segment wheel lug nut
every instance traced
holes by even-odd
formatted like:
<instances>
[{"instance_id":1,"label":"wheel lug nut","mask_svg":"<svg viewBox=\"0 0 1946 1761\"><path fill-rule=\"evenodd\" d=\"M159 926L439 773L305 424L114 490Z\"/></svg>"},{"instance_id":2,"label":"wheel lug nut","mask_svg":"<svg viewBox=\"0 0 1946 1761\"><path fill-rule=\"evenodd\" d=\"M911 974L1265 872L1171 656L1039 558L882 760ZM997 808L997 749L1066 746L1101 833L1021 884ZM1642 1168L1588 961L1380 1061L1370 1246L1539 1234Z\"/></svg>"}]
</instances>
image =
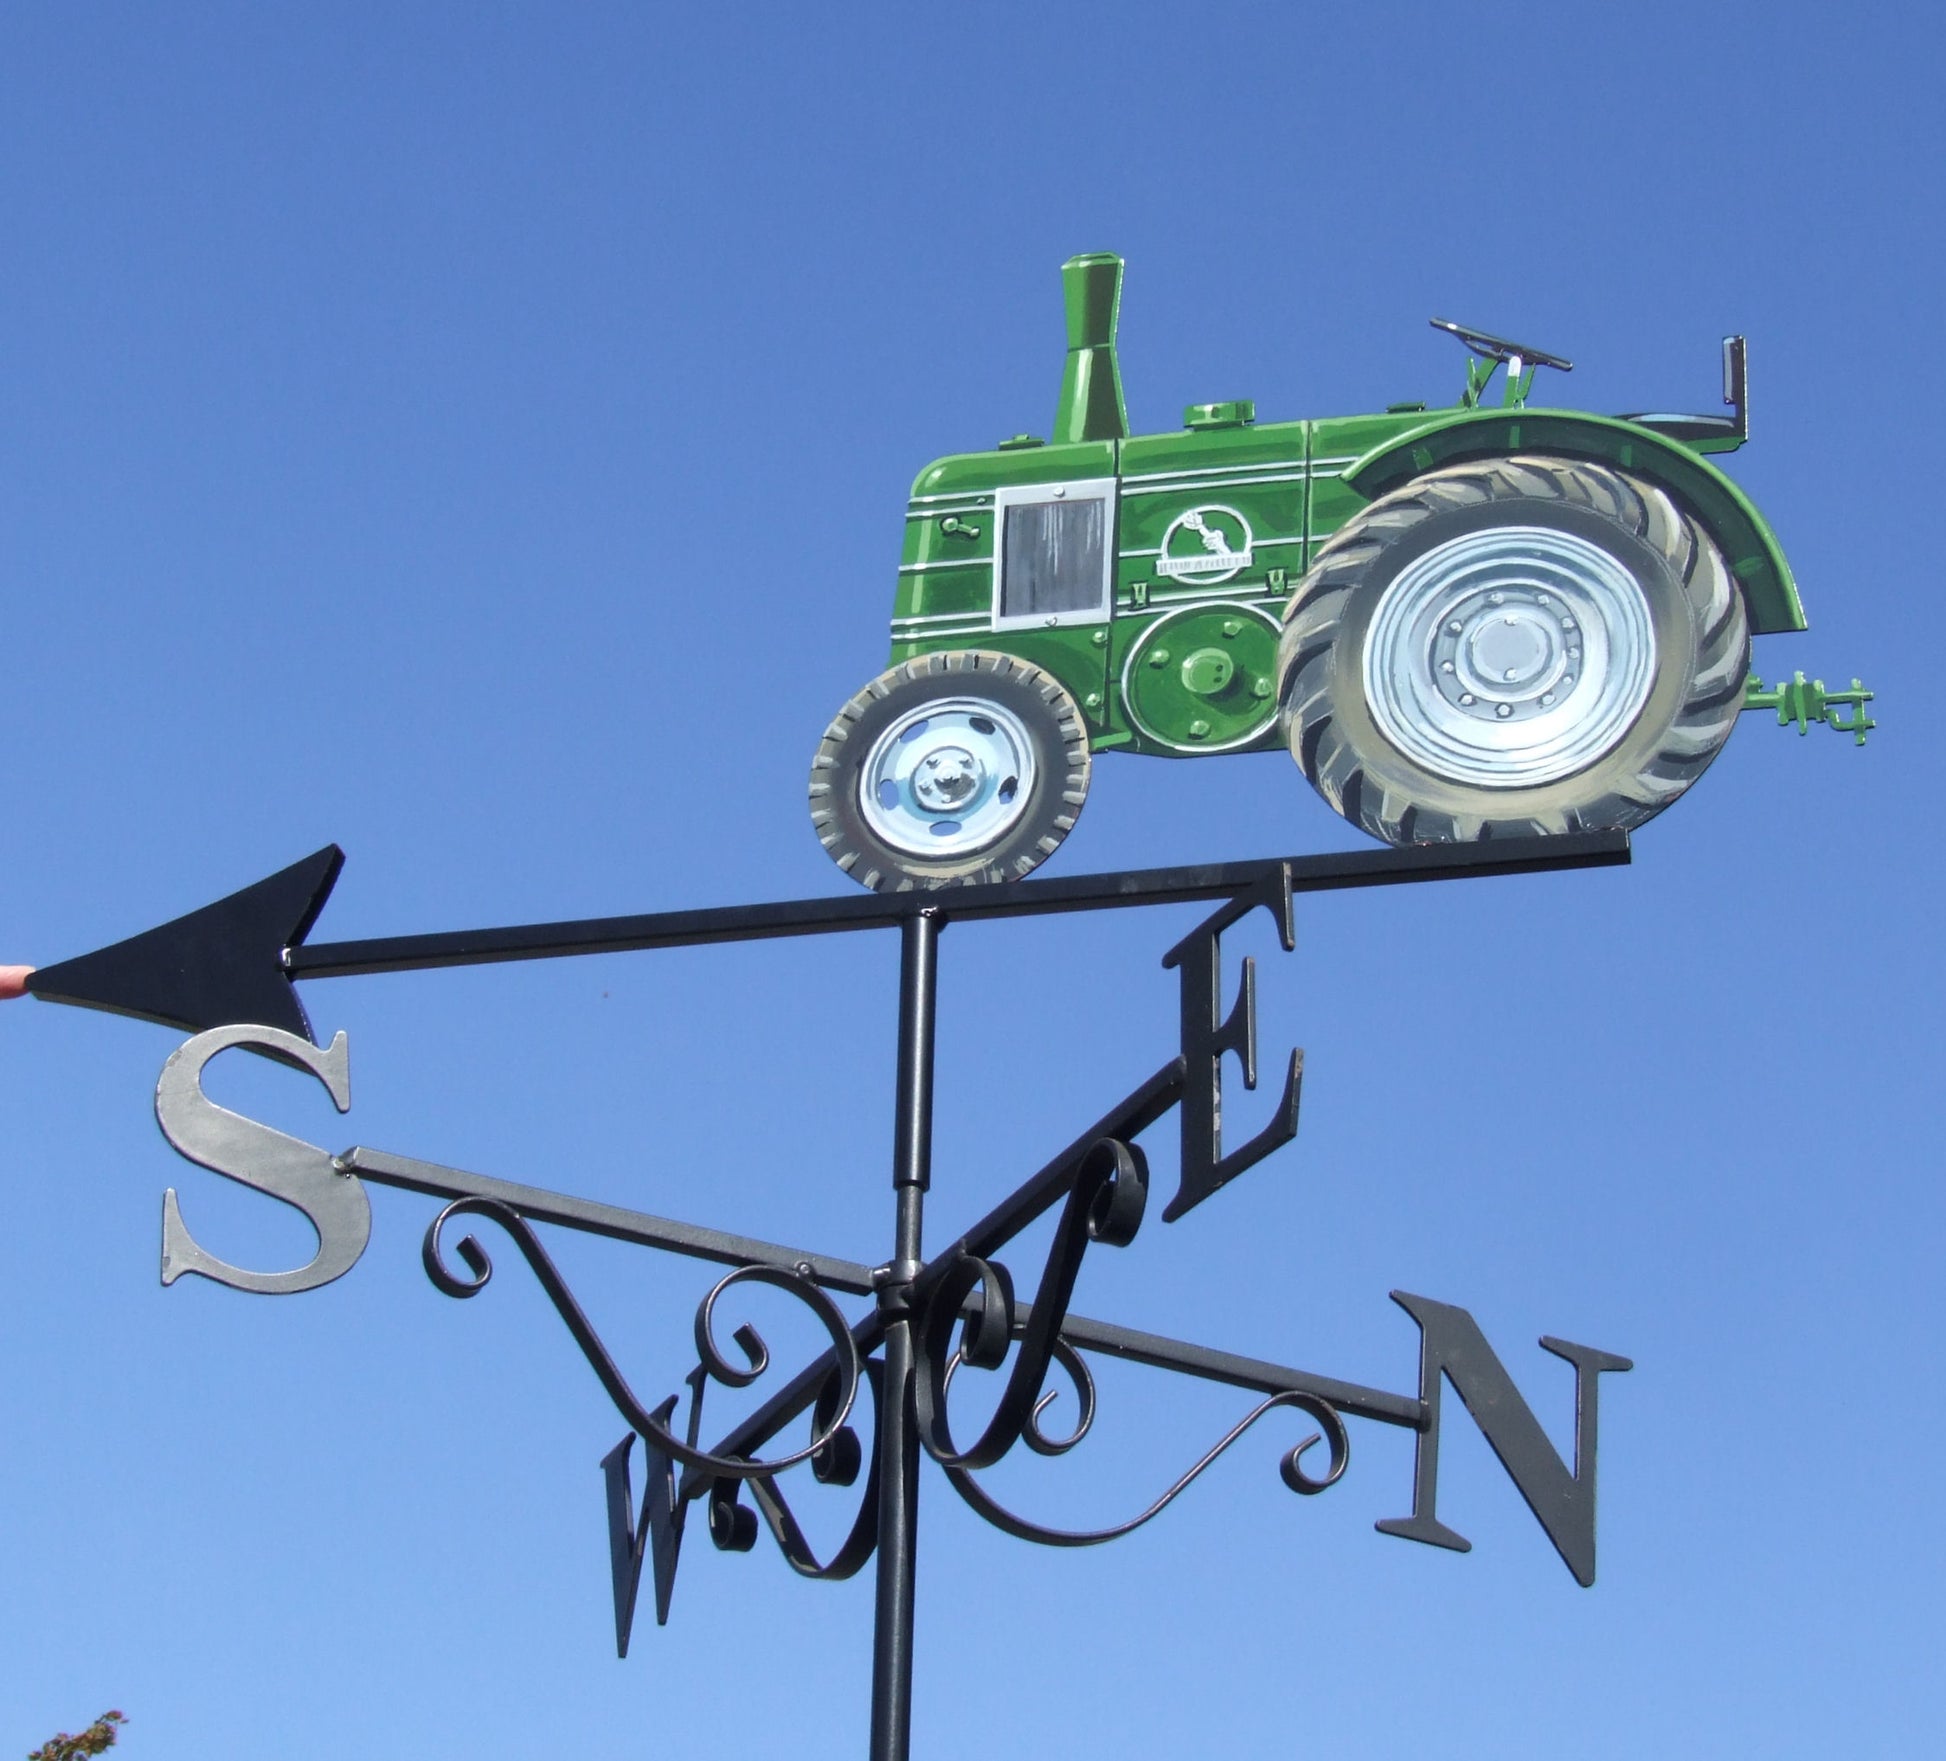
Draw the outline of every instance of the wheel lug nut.
<instances>
[{"instance_id":1,"label":"wheel lug nut","mask_svg":"<svg viewBox=\"0 0 1946 1761\"><path fill-rule=\"evenodd\" d=\"M1476 700L1472 693L1462 693L1460 697L1459 701L1462 706L1470 706L1474 704Z\"/></svg>"},{"instance_id":2,"label":"wheel lug nut","mask_svg":"<svg viewBox=\"0 0 1946 1761\"><path fill-rule=\"evenodd\" d=\"M1501 703L1496 706L1496 715L1501 718L1508 718L1512 713L1512 706L1506 703Z\"/></svg>"},{"instance_id":3,"label":"wheel lug nut","mask_svg":"<svg viewBox=\"0 0 1946 1761\"><path fill-rule=\"evenodd\" d=\"M1457 620L1448 622L1447 629L1449 633L1456 636L1463 633L1463 624Z\"/></svg>"}]
</instances>

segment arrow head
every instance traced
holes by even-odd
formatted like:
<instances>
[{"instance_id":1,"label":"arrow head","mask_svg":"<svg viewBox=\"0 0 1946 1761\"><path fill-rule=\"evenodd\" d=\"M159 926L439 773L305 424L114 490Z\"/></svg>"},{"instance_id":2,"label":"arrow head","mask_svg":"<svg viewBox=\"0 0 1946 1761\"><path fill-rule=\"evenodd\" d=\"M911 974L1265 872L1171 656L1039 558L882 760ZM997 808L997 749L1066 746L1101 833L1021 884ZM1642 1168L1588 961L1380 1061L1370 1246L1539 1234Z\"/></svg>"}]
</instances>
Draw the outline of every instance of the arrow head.
<instances>
[{"instance_id":1,"label":"arrow head","mask_svg":"<svg viewBox=\"0 0 1946 1761\"><path fill-rule=\"evenodd\" d=\"M332 844L281 871L219 901L106 948L30 973L25 988L42 1000L96 1008L195 1032L239 1022L266 1025L312 1039L311 1027L284 965L284 950L303 941L325 905L345 858Z\"/></svg>"}]
</instances>

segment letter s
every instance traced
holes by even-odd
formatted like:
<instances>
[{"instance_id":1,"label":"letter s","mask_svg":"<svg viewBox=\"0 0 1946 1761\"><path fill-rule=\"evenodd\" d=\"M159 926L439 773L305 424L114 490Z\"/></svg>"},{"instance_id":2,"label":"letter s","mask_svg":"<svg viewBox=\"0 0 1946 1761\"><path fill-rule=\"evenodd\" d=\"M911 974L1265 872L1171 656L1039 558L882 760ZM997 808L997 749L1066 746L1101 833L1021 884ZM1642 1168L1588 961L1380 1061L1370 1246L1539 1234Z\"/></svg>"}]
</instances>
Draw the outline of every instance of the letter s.
<instances>
[{"instance_id":1,"label":"letter s","mask_svg":"<svg viewBox=\"0 0 1946 1761\"><path fill-rule=\"evenodd\" d=\"M260 1273L233 1266L202 1249L181 1219L175 1188L165 1191L161 1275L165 1287L186 1273L196 1273L236 1289L267 1294L290 1294L322 1286L346 1273L360 1258L370 1234L370 1203L357 1177L339 1171L330 1153L216 1105L201 1090L202 1069L221 1051L242 1045L274 1054L317 1075L341 1113L350 1108L347 1035L339 1031L328 1050L277 1028L238 1024L198 1033L169 1057L159 1080L155 1108L162 1133L180 1154L214 1172L264 1192L302 1211L318 1233L318 1251L308 1265L287 1272Z\"/></svg>"}]
</instances>

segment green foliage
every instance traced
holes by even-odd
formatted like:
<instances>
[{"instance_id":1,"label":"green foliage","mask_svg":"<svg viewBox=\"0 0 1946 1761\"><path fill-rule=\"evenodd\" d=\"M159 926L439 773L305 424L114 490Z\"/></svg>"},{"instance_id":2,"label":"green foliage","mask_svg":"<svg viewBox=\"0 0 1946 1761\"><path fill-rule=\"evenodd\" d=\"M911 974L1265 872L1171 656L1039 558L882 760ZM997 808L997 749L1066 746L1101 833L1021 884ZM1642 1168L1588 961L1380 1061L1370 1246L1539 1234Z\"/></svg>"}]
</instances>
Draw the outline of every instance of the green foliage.
<instances>
[{"instance_id":1,"label":"green foliage","mask_svg":"<svg viewBox=\"0 0 1946 1761\"><path fill-rule=\"evenodd\" d=\"M77 1734L59 1733L41 1747L29 1753L26 1761L77 1761L80 1757L97 1756L114 1746L118 1737L118 1727L125 1722L123 1712L110 1709L85 1730Z\"/></svg>"}]
</instances>

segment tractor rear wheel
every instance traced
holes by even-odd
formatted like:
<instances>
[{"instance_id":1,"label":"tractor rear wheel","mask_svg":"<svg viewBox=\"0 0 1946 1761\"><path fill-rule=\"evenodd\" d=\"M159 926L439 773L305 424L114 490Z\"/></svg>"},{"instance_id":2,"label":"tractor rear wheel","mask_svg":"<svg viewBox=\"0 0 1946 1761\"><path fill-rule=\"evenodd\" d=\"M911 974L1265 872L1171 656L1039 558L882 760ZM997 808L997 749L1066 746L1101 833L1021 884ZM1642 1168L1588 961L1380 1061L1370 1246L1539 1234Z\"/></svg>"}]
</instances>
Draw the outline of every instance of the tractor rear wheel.
<instances>
[{"instance_id":1,"label":"tractor rear wheel","mask_svg":"<svg viewBox=\"0 0 1946 1761\"><path fill-rule=\"evenodd\" d=\"M823 736L813 765L809 793L813 823L827 852L853 879L876 891L893 892L1020 879L1051 855L1072 828L1085 800L1092 765L1085 726L1073 698L1050 673L1010 655L972 650L922 655L882 674L844 706Z\"/></svg>"},{"instance_id":2,"label":"tractor rear wheel","mask_svg":"<svg viewBox=\"0 0 1946 1761\"><path fill-rule=\"evenodd\" d=\"M1300 768L1337 813L1393 845L1637 826L1667 807L1700 776L1730 735L1742 705L1750 642L1743 599L1717 545L1660 487L1603 466L1553 457L1517 456L1435 470L1373 503L1330 540L1287 607L1279 654L1280 708L1286 737Z\"/></svg>"}]
</instances>

